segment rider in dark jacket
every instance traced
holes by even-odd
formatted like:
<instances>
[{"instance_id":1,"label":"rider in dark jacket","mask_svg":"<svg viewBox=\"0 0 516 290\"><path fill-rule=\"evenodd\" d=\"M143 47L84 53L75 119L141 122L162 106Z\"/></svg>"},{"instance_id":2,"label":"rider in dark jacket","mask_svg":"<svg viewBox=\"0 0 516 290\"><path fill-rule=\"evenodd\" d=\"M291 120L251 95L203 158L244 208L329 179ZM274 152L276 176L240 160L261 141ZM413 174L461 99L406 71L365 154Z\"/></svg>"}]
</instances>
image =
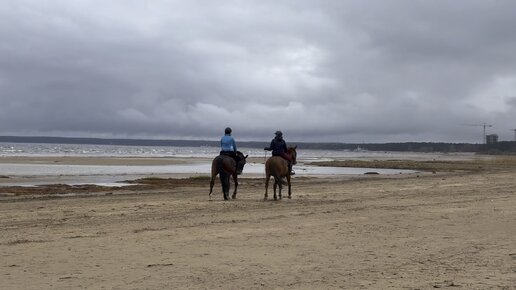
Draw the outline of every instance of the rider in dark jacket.
<instances>
[{"instance_id":1,"label":"rider in dark jacket","mask_svg":"<svg viewBox=\"0 0 516 290\"><path fill-rule=\"evenodd\" d=\"M265 147L264 150L272 151L272 155L275 156L279 156L283 158L288 161L288 167L291 175L294 175L295 173L292 169L293 160L292 160L291 156L287 154L287 145L283 138L283 135L281 131L276 131L275 133L275 137L271 142L269 147Z\"/></svg>"}]
</instances>

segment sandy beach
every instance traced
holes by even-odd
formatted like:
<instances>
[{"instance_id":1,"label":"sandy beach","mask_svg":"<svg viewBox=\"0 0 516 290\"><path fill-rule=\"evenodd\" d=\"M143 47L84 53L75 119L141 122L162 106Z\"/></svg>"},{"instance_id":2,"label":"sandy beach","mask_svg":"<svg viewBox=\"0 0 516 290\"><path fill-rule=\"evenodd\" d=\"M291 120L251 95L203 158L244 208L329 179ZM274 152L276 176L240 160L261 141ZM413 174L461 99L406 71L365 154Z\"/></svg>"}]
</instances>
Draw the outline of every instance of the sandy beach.
<instances>
[{"instance_id":1,"label":"sandy beach","mask_svg":"<svg viewBox=\"0 0 516 290\"><path fill-rule=\"evenodd\" d=\"M142 180L133 186L119 187L50 185L45 187L0 187L0 289L437 289L516 289L516 158L504 156L440 162L424 161L385 161L373 163L332 163L338 166L380 166L424 170L420 173L395 176L374 175L347 177L294 177L293 182L293 199L263 201L264 181L259 178L243 178L240 182L238 199L223 202L218 179L212 201L208 200L209 180L208 176L163 176ZM73 164L115 164L161 162L175 164L189 161L181 159L137 160L68 158L56 160ZM37 158L20 162L43 162Z\"/></svg>"}]
</instances>

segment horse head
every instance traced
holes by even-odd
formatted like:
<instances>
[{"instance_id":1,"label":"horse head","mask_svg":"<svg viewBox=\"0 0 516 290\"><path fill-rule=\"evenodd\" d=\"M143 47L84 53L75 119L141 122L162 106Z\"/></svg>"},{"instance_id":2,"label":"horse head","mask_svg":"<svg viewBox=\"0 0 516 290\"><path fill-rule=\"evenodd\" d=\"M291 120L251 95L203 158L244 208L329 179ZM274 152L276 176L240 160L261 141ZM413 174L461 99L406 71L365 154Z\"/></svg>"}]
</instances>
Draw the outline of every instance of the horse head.
<instances>
[{"instance_id":1,"label":"horse head","mask_svg":"<svg viewBox=\"0 0 516 290\"><path fill-rule=\"evenodd\" d=\"M246 158L249 156L247 155L244 156L242 152L238 151L236 152L237 160L238 160L236 165L237 169L237 174L241 174L243 170L244 166L246 163Z\"/></svg>"},{"instance_id":2,"label":"horse head","mask_svg":"<svg viewBox=\"0 0 516 290\"><path fill-rule=\"evenodd\" d=\"M296 146L290 147L288 147L287 152L287 154L291 156L293 163L293 164L297 164L297 153L296 148L297 150L297 144Z\"/></svg>"}]
</instances>

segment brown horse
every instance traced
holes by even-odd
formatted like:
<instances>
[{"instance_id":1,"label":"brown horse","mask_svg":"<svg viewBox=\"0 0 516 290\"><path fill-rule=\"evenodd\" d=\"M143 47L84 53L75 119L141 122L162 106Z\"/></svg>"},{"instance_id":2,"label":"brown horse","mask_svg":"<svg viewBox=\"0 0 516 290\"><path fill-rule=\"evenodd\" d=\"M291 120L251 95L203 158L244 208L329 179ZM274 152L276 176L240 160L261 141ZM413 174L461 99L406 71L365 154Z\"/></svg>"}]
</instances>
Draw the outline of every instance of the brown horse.
<instances>
[{"instance_id":1,"label":"brown horse","mask_svg":"<svg viewBox=\"0 0 516 290\"><path fill-rule=\"evenodd\" d=\"M235 187L232 197L234 200L236 197L238 184L238 180L237 176L242 173L248 155L244 156L240 151L237 151L236 154L239 160L237 163L232 157L225 155L220 155L214 158L212 162L210 188L209 197L211 201L212 190L214 186L216 176L220 174L220 179L222 186L224 200L228 200L229 198L230 182L229 177L232 175Z\"/></svg>"},{"instance_id":2,"label":"brown horse","mask_svg":"<svg viewBox=\"0 0 516 290\"><path fill-rule=\"evenodd\" d=\"M264 200L267 200L268 196L268 189L269 181L271 174L274 178L274 200L277 200L276 191L276 187L279 186L279 199L282 199L282 178L286 177L288 188L288 198L291 199L291 176L290 171L288 167L288 161L283 158L279 156L272 156L266 161L265 166L266 177L265 184L265 191ZM293 147L288 147L287 153L292 159L294 164L296 164L297 150L296 152L297 146Z\"/></svg>"}]
</instances>

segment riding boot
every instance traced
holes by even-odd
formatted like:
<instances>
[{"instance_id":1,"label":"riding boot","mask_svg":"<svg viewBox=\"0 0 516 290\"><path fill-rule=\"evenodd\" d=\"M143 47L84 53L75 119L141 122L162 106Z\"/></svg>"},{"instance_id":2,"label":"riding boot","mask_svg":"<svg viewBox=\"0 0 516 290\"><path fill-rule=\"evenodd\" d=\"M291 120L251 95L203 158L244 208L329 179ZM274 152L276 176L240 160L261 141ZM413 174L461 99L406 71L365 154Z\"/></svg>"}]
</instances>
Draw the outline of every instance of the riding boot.
<instances>
[{"instance_id":1,"label":"riding boot","mask_svg":"<svg viewBox=\"0 0 516 290\"><path fill-rule=\"evenodd\" d=\"M289 161L288 164L288 169L290 173L290 175L295 175L295 172L292 170L293 162Z\"/></svg>"}]
</instances>

